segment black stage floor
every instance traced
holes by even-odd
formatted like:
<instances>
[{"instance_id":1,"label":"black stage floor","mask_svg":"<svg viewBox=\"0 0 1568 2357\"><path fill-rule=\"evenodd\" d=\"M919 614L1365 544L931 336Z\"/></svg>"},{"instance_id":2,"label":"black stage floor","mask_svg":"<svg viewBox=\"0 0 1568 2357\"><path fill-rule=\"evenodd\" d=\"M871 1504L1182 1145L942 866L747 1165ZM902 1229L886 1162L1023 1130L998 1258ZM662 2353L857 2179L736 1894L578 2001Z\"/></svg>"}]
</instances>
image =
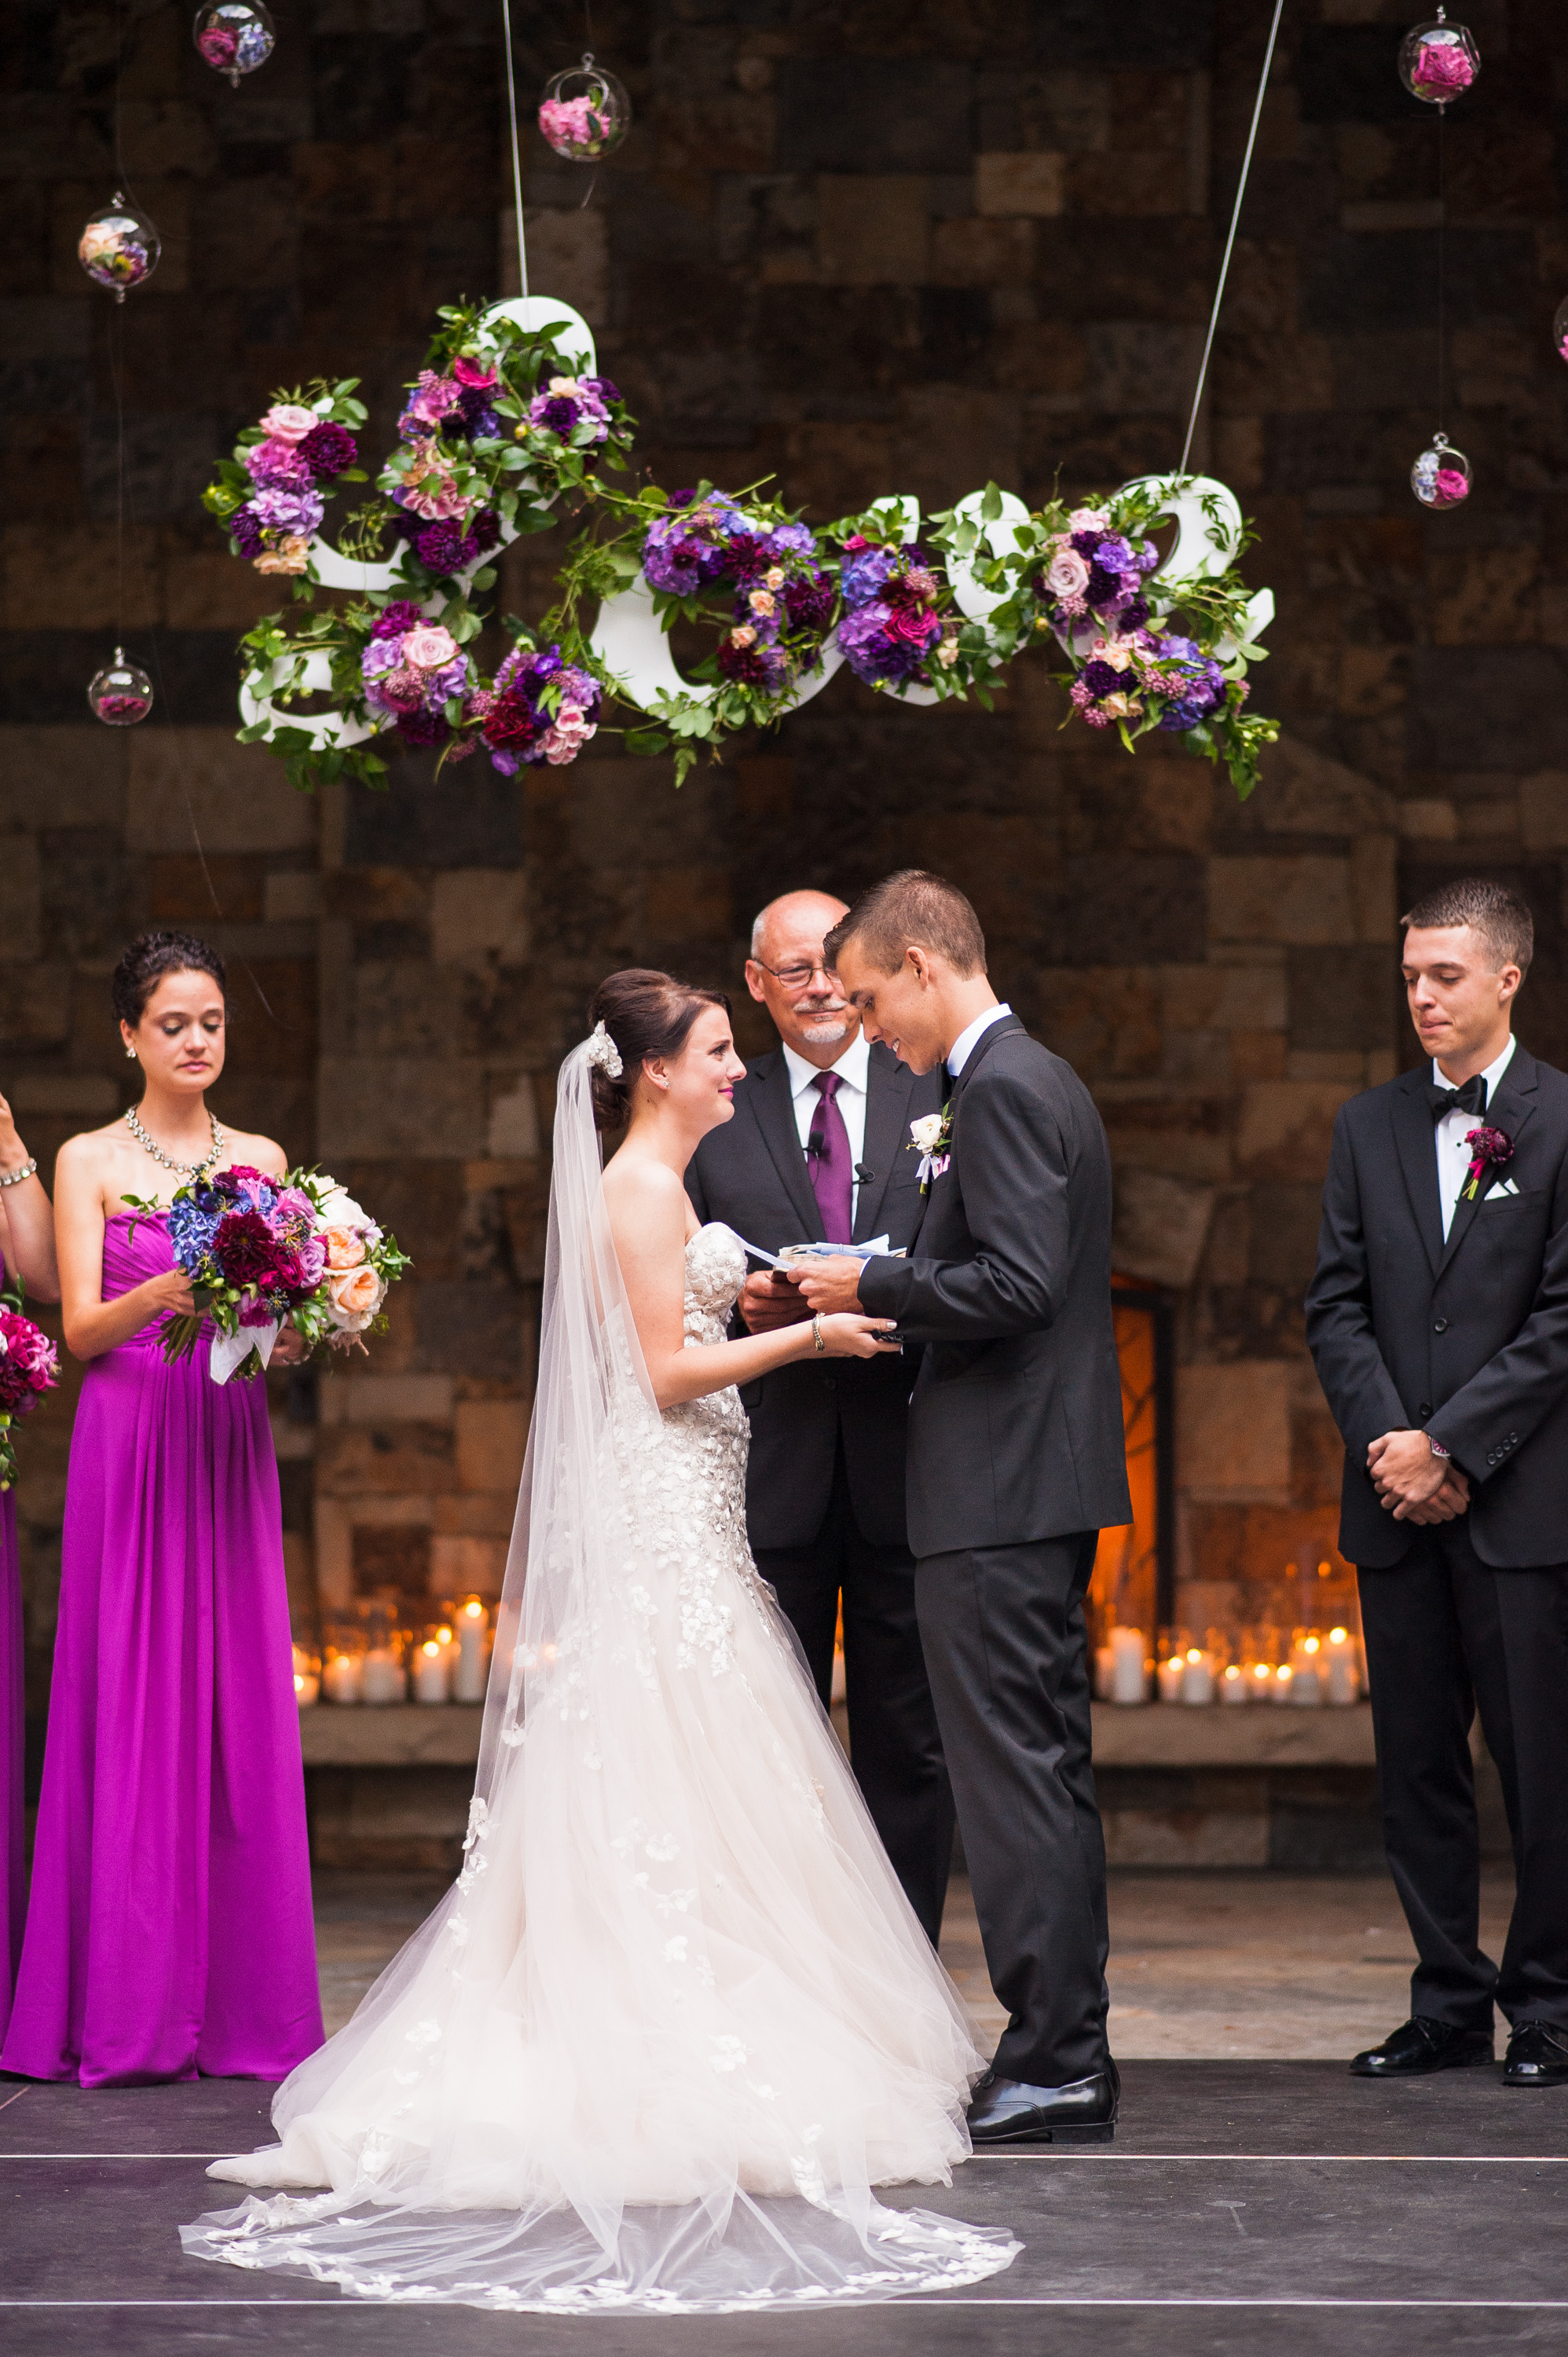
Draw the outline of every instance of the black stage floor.
<instances>
[{"instance_id":1,"label":"black stage floor","mask_svg":"<svg viewBox=\"0 0 1568 2357\"><path fill-rule=\"evenodd\" d=\"M177 2224L231 2198L202 2177L204 2159L265 2140L268 2090L250 2082L96 2093L0 2082L0 2349L9 2357L263 2351L283 2357L480 2357L521 2349L533 2357L681 2357L709 2351L715 2357L1034 2357L1362 2356L1362 2352L1568 2352L1568 2091L1505 2092L1496 2071L1448 2073L1392 2089L1351 2080L1337 2063L1145 2061L1125 2065L1124 2121L1114 2146L993 2158L966 2165L950 2193L910 2190L910 2201L1012 2228L1026 2246L1012 2268L970 2292L873 2308L764 2317L547 2319L361 2302L302 2279L245 2274L182 2256Z\"/></svg>"}]
</instances>

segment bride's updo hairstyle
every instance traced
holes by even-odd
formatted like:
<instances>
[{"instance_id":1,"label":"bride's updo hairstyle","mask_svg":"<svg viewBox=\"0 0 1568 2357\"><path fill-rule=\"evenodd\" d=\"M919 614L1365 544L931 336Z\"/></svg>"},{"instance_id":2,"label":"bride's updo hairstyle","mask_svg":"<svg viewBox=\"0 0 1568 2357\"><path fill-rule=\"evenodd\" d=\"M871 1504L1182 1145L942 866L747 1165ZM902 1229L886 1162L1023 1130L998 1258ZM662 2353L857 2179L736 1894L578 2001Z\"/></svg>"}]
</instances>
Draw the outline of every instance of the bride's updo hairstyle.
<instances>
[{"instance_id":1,"label":"bride's updo hairstyle","mask_svg":"<svg viewBox=\"0 0 1568 2357\"><path fill-rule=\"evenodd\" d=\"M226 996L226 965L220 954L207 942L184 931L164 930L145 931L128 943L114 969L110 988L114 1015L133 1029L138 1027L153 992L166 974L188 971L205 973L217 984L220 993Z\"/></svg>"},{"instance_id":2,"label":"bride's updo hairstyle","mask_svg":"<svg viewBox=\"0 0 1568 2357\"><path fill-rule=\"evenodd\" d=\"M592 1070L591 1083L596 1123L600 1131L620 1128L628 1117L633 1090L645 1060L675 1058L682 1051L693 1024L705 1006L715 1006L730 1013L727 995L690 985L657 970L627 969L609 975L597 987L587 1009L590 1027L602 1023L622 1063L618 1079L596 1063Z\"/></svg>"}]
</instances>

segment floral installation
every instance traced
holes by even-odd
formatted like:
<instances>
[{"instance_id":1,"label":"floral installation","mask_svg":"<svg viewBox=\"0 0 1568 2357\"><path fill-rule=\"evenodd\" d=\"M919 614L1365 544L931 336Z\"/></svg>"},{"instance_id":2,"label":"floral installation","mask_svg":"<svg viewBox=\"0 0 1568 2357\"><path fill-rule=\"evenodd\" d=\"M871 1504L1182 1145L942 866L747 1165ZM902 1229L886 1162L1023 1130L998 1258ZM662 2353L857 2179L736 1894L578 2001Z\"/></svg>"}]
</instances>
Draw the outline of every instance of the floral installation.
<instances>
[{"instance_id":1,"label":"floral installation","mask_svg":"<svg viewBox=\"0 0 1568 2357\"><path fill-rule=\"evenodd\" d=\"M25 1286L19 1277L0 1286L0 1493L11 1488L18 1477L12 1430L16 1418L33 1412L45 1394L59 1384L58 1348L24 1312Z\"/></svg>"},{"instance_id":2,"label":"floral installation","mask_svg":"<svg viewBox=\"0 0 1568 2357\"><path fill-rule=\"evenodd\" d=\"M303 789L345 772L381 784L387 770L375 740L394 734L403 748L435 747L458 758L480 740L461 731L487 690L465 651L485 624L472 597L495 587L492 556L505 535L545 528L561 493L590 496L600 468L624 468L633 426L618 389L606 375L568 373L558 349L559 326L532 332L467 303L447 307L398 419L398 441L375 480L374 496L348 517L338 538L345 555L372 564L392 554L399 580L390 592L329 601L323 597L312 544L337 490L370 479L355 461L366 414L354 379L278 394L259 425L244 432L204 495L204 504L228 529L231 549L263 573L292 576L294 609L263 618L241 643L250 669L276 679L274 700L284 708L306 693L310 659L325 657L339 708L375 732L360 744L321 750L306 730L263 721L240 731L242 741L266 742ZM585 688L542 760L556 759L574 732L583 743L596 726L597 701Z\"/></svg>"},{"instance_id":3,"label":"floral installation","mask_svg":"<svg viewBox=\"0 0 1568 2357\"><path fill-rule=\"evenodd\" d=\"M195 1311L167 1318L160 1329L165 1359L177 1361L193 1354L209 1318L218 1330L212 1344L211 1370L215 1382L263 1372L277 1331L286 1321L313 1347L360 1348L362 1333L380 1324L387 1290L410 1263L395 1243L330 1176L297 1168L276 1179L249 1166L236 1166L181 1187L166 1208L169 1241L177 1265L192 1283ZM139 1215L156 1218L164 1207L128 1195L122 1199Z\"/></svg>"},{"instance_id":4,"label":"floral installation","mask_svg":"<svg viewBox=\"0 0 1568 2357\"><path fill-rule=\"evenodd\" d=\"M1489 1186L1493 1178L1512 1159L1515 1152L1514 1142L1508 1133L1493 1125L1483 1125L1466 1133L1465 1144L1472 1149L1473 1157L1459 1200L1476 1200L1483 1183Z\"/></svg>"},{"instance_id":5,"label":"floral installation","mask_svg":"<svg viewBox=\"0 0 1568 2357\"><path fill-rule=\"evenodd\" d=\"M626 468L634 426L614 382L564 358L561 324L527 331L507 313L450 306L409 393L374 498L347 519L338 565L378 563L391 587L321 601L312 534L336 486L356 479L354 380L280 397L220 469L206 502L229 526L231 547L264 570L293 572L294 611L265 617L242 643L252 680L272 682L242 740L266 742L303 788L344 773L384 783L388 738L459 761L483 749L497 770L571 764L623 705L628 751L671 758L678 786L704 746L714 758L736 731L773 726L843 663L870 687L927 702L973 699L988 708L1004 666L1032 645L1054 653L1070 722L1115 730L1129 752L1151 731L1227 768L1240 797L1251 792L1276 722L1247 712L1249 667L1263 658L1249 617L1273 601L1250 590L1235 565L1250 537L1225 487L1186 477L1150 479L1101 497L1026 510L995 486L922 522L911 502L891 500L814 531L758 483L732 493L706 480L674 492L607 479ZM580 526L556 577L557 601L534 630L509 619L508 646L491 676L477 662L499 545L556 522L555 502ZM668 657L628 673L599 650L600 615L618 603L664 633L693 622L712 632L711 651L673 680ZM1201 511L1211 555L1167 583L1155 533L1175 502L1185 502L1184 533ZM326 694L356 743L288 723L290 703Z\"/></svg>"},{"instance_id":6,"label":"floral installation","mask_svg":"<svg viewBox=\"0 0 1568 2357\"><path fill-rule=\"evenodd\" d=\"M943 1174L950 1164L950 1107L944 1106L940 1112L917 1118L909 1123L910 1137L906 1150L918 1151L922 1157L917 1169L921 1194L927 1193L931 1179Z\"/></svg>"}]
</instances>

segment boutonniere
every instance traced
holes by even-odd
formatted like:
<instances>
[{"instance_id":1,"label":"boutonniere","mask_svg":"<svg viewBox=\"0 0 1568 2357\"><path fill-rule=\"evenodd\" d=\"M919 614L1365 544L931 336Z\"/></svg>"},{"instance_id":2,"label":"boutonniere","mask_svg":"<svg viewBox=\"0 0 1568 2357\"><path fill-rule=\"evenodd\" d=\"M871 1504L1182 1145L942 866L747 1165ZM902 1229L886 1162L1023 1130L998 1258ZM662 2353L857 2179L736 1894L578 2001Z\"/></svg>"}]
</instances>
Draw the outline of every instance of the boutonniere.
<instances>
[{"instance_id":1,"label":"boutonniere","mask_svg":"<svg viewBox=\"0 0 1568 2357\"><path fill-rule=\"evenodd\" d=\"M1484 1178L1487 1179L1512 1159L1515 1150L1514 1142L1506 1132L1490 1125L1482 1125L1466 1133L1465 1142L1473 1154L1466 1182L1461 1190L1460 1200L1475 1200Z\"/></svg>"},{"instance_id":2,"label":"boutonniere","mask_svg":"<svg viewBox=\"0 0 1568 2357\"><path fill-rule=\"evenodd\" d=\"M922 1155L918 1175L921 1193L927 1192L931 1179L943 1174L950 1165L950 1110L945 1106L940 1112L918 1118L909 1124L910 1138L906 1150L917 1150Z\"/></svg>"}]
</instances>

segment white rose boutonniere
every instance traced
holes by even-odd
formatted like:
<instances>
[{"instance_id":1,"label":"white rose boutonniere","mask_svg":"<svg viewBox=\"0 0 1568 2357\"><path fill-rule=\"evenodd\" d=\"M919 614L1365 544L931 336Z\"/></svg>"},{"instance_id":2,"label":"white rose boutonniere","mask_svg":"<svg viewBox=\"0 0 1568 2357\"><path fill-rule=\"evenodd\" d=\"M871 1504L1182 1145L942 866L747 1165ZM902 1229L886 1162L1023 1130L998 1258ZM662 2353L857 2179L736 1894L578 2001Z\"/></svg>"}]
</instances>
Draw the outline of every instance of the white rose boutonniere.
<instances>
[{"instance_id":1,"label":"white rose boutonniere","mask_svg":"<svg viewBox=\"0 0 1568 2357\"><path fill-rule=\"evenodd\" d=\"M950 1132L950 1111L945 1107L941 1112L922 1116L911 1122L908 1149L918 1151L922 1157L918 1169L920 1191L926 1193L931 1179L943 1174L950 1163L950 1153L947 1151Z\"/></svg>"}]
</instances>

